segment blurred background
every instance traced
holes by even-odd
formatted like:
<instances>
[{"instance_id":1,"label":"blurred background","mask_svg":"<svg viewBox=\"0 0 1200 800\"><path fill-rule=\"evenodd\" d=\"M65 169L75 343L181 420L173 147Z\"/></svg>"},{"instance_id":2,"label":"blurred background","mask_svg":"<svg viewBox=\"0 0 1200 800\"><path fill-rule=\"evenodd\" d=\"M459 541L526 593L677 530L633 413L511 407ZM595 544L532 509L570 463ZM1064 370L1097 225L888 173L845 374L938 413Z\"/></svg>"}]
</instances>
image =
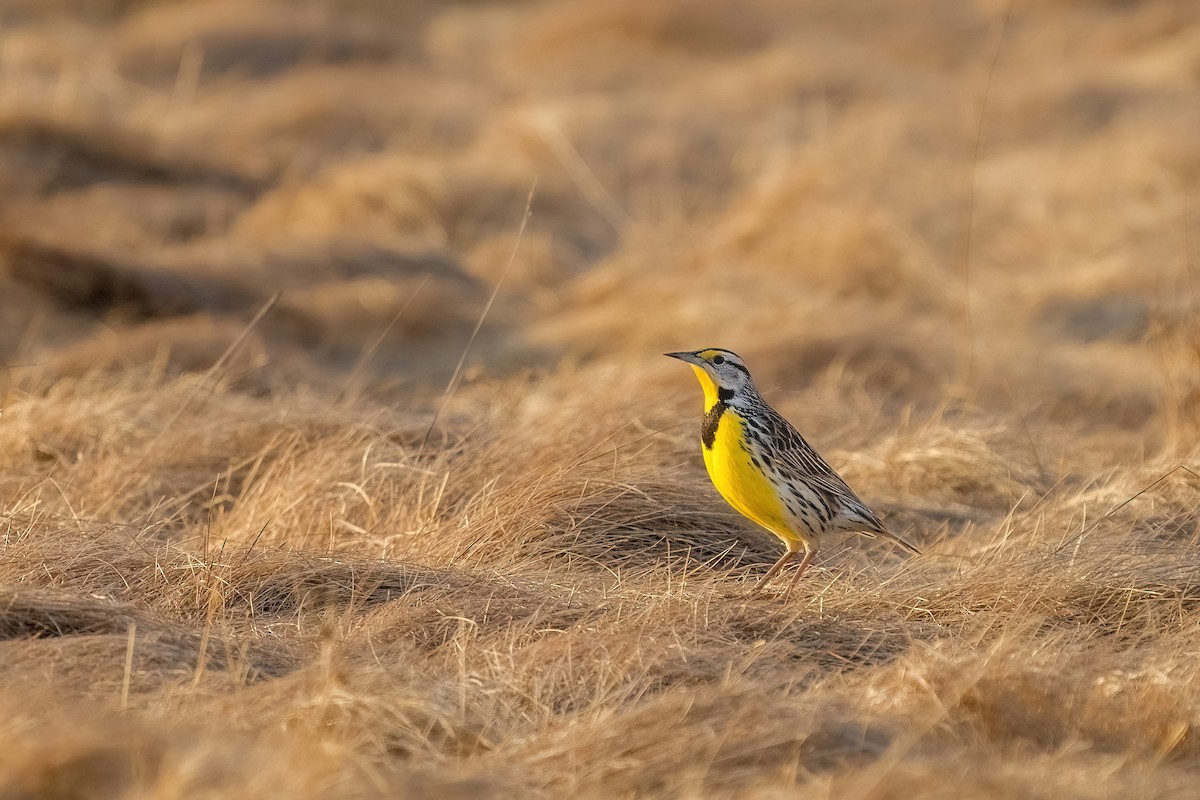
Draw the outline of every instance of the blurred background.
<instances>
[{"instance_id":1,"label":"blurred background","mask_svg":"<svg viewBox=\"0 0 1200 800\"><path fill-rule=\"evenodd\" d=\"M0 795L6 798L205 797L616 797L1097 798L1194 796L1200 752L1197 526L1200 510L1200 3L1193 0L50 0L0 0L0 364ZM693 376L660 353L713 346L741 353L764 392L891 527L926 549L913 559L857 536L830 540L790 602L745 594L780 546L726 506L704 476L697 439L702 403Z\"/></svg>"},{"instance_id":2,"label":"blurred background","mask_svg":"<svg viewBox=\"0 0 1200 800\"><path fill-rule=\"evenodd\" d=\"M151 369L164 374L207 370L223 356L251 387L389 393L443 387L498 281L500 290L468 359L468 380L633 364L675 391L683 381L657 353L718 345L742 352L766 389L864 391L885 414L961 402L1105 435L1106 446L1169 447L1197 410L1197 223L1200 201L1200 5L1182 2L867 0L445 2L362 0L4 0L0 17L0 344L13 385L36 389L79 373ZM247 325L277 292L279 302L239 341ZM529 224L518 237L531 190Z\"/></svg>"}]
</instances>

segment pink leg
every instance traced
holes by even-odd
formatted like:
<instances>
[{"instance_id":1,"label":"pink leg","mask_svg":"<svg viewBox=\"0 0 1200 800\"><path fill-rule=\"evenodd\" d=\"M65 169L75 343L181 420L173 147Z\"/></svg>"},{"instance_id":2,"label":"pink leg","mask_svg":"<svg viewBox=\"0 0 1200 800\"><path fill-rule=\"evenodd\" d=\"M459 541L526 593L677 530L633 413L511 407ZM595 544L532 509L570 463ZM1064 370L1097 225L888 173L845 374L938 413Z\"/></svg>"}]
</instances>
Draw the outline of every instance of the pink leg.
<instances>
[{"instance_id":1,"label":"pink leg","mask_svg":"<svg viewBox=\"0 0 1200 800\"><path fill-rule=\"evenodd\" d=\"M789 549L781 556L755 586L752 592L752 596L758 594L770 579L776 575L795 555L795 551Z\"/></svg>"},{"instance_id":2,"label":"pink leg","mask_svg":"<svg viewBox=\"0 0 1200 800\"><path fill-rule=\"evenodd\" d=\"M792 591L813 560L816 551L815 550L806 550L805 554L792 580L789 584L788 588L784 595L785 602L789 598Z\"/></svg>"}]
</instances>

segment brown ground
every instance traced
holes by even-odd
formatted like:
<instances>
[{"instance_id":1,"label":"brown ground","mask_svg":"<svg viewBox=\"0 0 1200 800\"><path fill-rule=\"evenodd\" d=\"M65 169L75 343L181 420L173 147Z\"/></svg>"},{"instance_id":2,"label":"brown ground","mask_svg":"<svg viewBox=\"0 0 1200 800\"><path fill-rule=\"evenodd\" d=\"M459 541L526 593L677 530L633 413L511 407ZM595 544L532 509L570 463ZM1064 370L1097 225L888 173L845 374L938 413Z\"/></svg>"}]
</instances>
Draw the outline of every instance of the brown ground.
<instances>
[{"instance_id":1,"label":"brown ground","mask_svg":"<svg viewBox=\"0 0 1200 800\"><path fill-rule=\"evenodd\" d=\"M434 2L370 0L6 0L0 19L0 350L10 367L0 398L0 796L7 798L249 798L484 797L1179 798L1200 782L1200 266L1200 5L1176 1L1015 3L951 0ZM927 549L915 558L858 536L831 542L792 600L746 595L779 546L725 508L706 480L698 451L699 391L687 370L658 353L716 345L740 351L767 393L895 528ZM443 392L497 282L501 285L452 393Z\"/></svg>"}]
</instances>

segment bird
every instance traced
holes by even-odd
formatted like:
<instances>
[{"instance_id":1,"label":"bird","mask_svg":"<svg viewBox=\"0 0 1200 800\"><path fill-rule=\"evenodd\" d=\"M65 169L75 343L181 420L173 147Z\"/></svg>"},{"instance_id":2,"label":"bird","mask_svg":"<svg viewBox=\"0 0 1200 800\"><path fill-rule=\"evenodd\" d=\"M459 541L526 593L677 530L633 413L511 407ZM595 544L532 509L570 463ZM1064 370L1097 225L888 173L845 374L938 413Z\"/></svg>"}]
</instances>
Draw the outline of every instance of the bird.
<instances>
[{"instance_id":1,"label":"bird","mask_svg":"<svg viewBox=\"0 0 1200 800\"><path fill-rule=\"evenodd\" d=\"M804 555L785 593L785 600L813 561L825 533L855 532L889 541L917 555L921 552L915 545L889 530L801 434L761 396L741 356L720 347L663 355L691 364L703 389L705 412L701 429L702 454L710 478L720 494L736 510L780 539L787 549L753 588L756 595L801 549Z\"/></svg>"}]
</instances>

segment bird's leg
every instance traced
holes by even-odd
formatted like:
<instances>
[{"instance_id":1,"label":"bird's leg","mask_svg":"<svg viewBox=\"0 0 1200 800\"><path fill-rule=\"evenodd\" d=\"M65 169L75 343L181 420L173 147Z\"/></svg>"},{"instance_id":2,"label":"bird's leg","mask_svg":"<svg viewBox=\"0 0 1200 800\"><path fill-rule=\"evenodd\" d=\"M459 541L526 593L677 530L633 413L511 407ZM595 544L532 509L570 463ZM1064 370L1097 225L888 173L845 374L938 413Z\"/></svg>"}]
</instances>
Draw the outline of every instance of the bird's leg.
<instances>
[{"instance_id":1,"label":"bird's leg","mask_svg":"<svg viewBox=\"0 0 1200 800\"><path fill-rule=\"evenodd\" d=\"M805 572L811 563L815 555L815 550L806 549L805 554L794 575L783 598L786 601L801 577Z\"/></svg>"},{"instance_id":2,"label":"bird's leg","mask_svg":"<svg viewBox=\"0 0 1200 800\"><path fill-rule=\"evenodd\" d=\"M754 587L752 595L758 594L772 577L774 577L792 558L795 554L795 551L788 549L773 565Z\"/></svg>"}]
</instances>

